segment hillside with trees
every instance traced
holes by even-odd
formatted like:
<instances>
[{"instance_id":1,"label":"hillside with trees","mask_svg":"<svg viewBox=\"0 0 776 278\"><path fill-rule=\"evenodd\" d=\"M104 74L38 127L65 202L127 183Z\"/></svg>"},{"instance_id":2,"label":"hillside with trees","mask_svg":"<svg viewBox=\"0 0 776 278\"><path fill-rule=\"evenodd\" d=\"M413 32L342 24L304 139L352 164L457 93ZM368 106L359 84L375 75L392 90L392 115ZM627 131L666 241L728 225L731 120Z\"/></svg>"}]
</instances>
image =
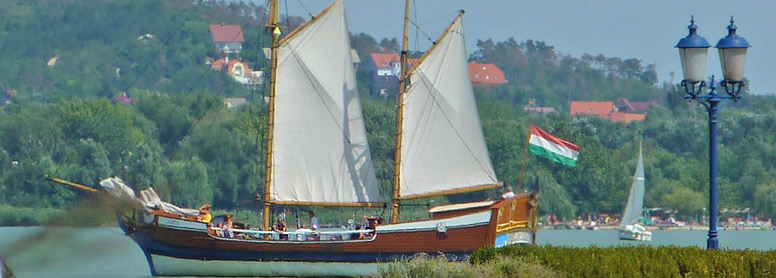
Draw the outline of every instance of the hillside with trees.
<instances>
[{"instance_id":1,"label":"hillside with trees","mask_svg":"<svg viewBox=\"0 0 776 278\"><path fill-rule=\"evenodd\" d=\"M262 89L250 92L223 72L209 70L205 58L218 56L207 25L224 22L242 26L246 42L241 55L253 68L266 70L267 63L260 50L268 42L264 7L232 1L46 1L0 1L0 91L10 98L0 111L0 208L68 209L84 198L84 194L45 183L45 174L88 185L116 175L138 190L151 186L167 201L191 208L209 202L219 209L259 210L254 196L263 193L267 112ZM475 89L480 115L497 177L516 188L518 182L531 123L580 146L580 160L577 168L568 168L529 155L522 188L540 193L540 212L568 219L587 214L622 213L637 159L639 141L643 141L647 184L645 206L678 210L680 219L691 220L701 217L708 203L708 124L705 110L694 103L687 103L675 84L658 84L654 66L635 58L606 57L602 54L571 57L542 42L480 39L469 60L495 64L505 72L508 84ZM719 136L719 170L720 208L751 208L752 215L767 219L776 217L776 98L745 94L742 101L727 104L721 113ZM396 104L393 100L372 98L368 94L369 73L361 67L358 76L367 131L381 191L387 200L391 193L396 126ZM642 122L618 123L591 117L569 116L569 101L616 101L620 98L657 103ZM364 33L351 35L351 43L363 60L375 51L397 51L396 38L377 39ZM494 198L500 193L495 190L434 199L437 203ZM522 109L531 99L539 106L553 107L555 112L537 115ZM224 106L224 97L247 97L249 103L234 110ZM305 21L299 17L282 17L284 33ZM134 100L127 105L110 101L123 92Z\"/></svg>"}]
</instances>

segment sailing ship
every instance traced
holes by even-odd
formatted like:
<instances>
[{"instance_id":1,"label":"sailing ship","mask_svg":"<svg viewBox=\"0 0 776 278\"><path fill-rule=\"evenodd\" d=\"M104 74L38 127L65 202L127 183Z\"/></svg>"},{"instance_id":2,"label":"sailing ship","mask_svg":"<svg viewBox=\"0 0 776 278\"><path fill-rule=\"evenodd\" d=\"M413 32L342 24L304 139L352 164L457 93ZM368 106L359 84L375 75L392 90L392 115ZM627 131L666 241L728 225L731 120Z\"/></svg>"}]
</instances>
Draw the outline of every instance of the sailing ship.
<instances>
[{"instance_id":1,"label":"sailing ship","mask_svg":"<svg viewBox=\"0 0 776 278\"><path fill-rule=\"evenodd\" d=\"M140 246L145 255L153 275L258 276L343 276L376 275L381 264L425 253L460 261L480 247L535 243L538 210L536 194L522 193L504 200L448 205L430 208L431 219L398 222L400 200L481 190L499 186L489 158L468 74L461 13L413 69L406 68L406 14L398 132L396 169L391 223L382 223L380 218L370 218L366 228L331 231L321 230L275 231L270 226L273 205L383 206L373 168L350 53L349 33L346 24L343 1L338 0L311 20L280 40L277 22L277 2L271 1L269 29L273 30L272 73L270 84L269 121L263 228L255 229L237 222L231 230L235 237L225 237L216 222L224 219L216 216L209 224L197 220L197 210L182 209L161 201L152 190L143 190L138 199L131 189L115 178L101 182L106 191L118 197L133 199L142 204L144 209L119 214L119 227Z\"/></svg>"},{"instance_id":2,"label":"sailing ship","mask_svg":"<svg viewBox=\"0 0 776 278\"><path fill-rule=\"evenodd\" d=\"M620 226L618 228L618 235L620 240L651 241L652 237L652 232L648 230L643 226L638 223L642 219L643 204L645 192L645 185L644 170L641 144L640 144L638 161L628 199Z\"/></svg>"}]
</instances>

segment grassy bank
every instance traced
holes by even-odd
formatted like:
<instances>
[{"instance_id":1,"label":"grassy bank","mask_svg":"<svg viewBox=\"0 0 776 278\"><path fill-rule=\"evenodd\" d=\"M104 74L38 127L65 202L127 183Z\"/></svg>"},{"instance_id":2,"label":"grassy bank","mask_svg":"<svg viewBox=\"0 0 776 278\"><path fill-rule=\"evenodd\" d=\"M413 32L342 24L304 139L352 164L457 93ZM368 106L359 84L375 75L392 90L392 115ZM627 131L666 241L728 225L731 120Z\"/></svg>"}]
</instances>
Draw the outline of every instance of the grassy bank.
<instances>
[{"instance_id":1,"label":"grassy bank","mask_svg":"<svg viewBox=\"0 0 776 278\"><path fill-rule=\"evenodd\" d=\"M602 248L597 247L577 248L545 246L514 246L500 249L490 248L480 249L471 256L472 265L482 265L508 258L520 258L526 261L535 262L556 272L563 277L774 277L776 273L776 251L726 250L709 251L696 247L624 247Z\"/></svg>"},{"instance_id":2,"label":"grassy bank","mask_svg":"<svg viewBox=\"0 0 776 278\"><path fill-rule=\"evenodd\" d=\"M414 259L392 263L380 270L381 277L388 278L426 278L430 277L447 278L482 278L511 277L564 277L548 267L541 265L534 260L516 257L495 256L489 260L476 263L460 262L450 262L443 258L433 258L422 256Z\"/></svg>"},{"instance_id":3,"label":"grassy bank","mask_svg":"<svg viewBox=\"0 0 776 278\"><path fill-rule=\"evenodd\" d=\"M63 211L50 208L34 208L16 207L5 205L0 205L0 226L39 226L45 223L49 219Z\"/></svg>"},{"instance_id":4,"label":"grassy bank","mask_svg":"<svg viewBox=\"0 0 776 278\"><path fill-rule=\"evenodd\" d=\"M449 262L443 259L424 257L393 263L381 270L381 276L387 278L434 277L488 278L503 277L685 277L776 277L776 251L725 250L709 251L695 247L623 247L603 248L595 247L579 248L544 246L512 246L500 249L492 248L484 248L477 251L472 255L469 262Z\"/></svg>"},{"instance_id":5,"label":"grassy bank","mask_svg":"<svg viewBox=\"0 0 776 278\"><path fill-rule=\"evenodd\" d=\"M88 198L81 202L67 209L24 207L17 207L5 205L0 205L0 226L62 226L85 227L95 227L116 226L116 213L121 204L114 202L110 199L96 197L94 198Z\"/></svg>"}]
</instances>

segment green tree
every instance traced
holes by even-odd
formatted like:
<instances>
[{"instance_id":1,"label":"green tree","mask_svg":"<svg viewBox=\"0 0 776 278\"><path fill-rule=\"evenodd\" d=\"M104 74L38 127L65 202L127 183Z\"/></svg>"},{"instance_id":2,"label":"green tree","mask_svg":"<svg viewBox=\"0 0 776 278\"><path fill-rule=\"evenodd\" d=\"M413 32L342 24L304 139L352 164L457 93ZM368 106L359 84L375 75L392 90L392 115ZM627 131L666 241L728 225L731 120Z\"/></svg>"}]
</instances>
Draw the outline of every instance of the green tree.
<instances>
[{"instance_id":1,"label":"green tree","mask_svg":"<svg viewBox=\"0 0 776 278\"><path fill-rule=\"evenodd\" d=\"M679 185L677 185L672 192L663 197L663 203L668 207L677 210L682 214L691 216L701 214L706 205L706 200L701 193L696 192L689 188Z\"/></svg>"},{"instance_id":2,"label":"green tree","mask_svg":"<svg viewBox=\"0 0 776 278\"><path fill-rule=\"evenodd\" d=\"M156 188L158 194L164 199L175 204L185 207L197 207L203 204L213 202L213 191L209 183L208 173L206 165L200 160L196 158L173 162L168 164L163 171L164 180L160 182Z\"/></svg>"}]
</instances>

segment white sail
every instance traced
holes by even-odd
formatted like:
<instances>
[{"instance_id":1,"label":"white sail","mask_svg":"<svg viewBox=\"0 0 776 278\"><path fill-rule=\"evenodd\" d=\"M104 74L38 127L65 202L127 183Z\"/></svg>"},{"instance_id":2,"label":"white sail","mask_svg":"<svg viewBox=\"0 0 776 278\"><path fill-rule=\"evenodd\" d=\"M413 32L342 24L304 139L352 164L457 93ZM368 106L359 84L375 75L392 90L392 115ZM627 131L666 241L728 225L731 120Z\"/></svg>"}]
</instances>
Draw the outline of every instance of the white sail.
<instances>
[{"instance_id":1,"label":"white sail","mask_svg":"<svg viewBox=\"0 0 776 278\"><path fill-rule=\"evenodd\" d=\"M403 107L403 127L401 139L400 194L401 198L424 196L497 184L497 179L490 160L478 114L468 69L462 22L460 15L450 27L446 35L422 58L420 63L410 74L410 84L405 93Z\"/></svg>"},{"instance_id":2,"label":"white sail","mask_svg":"<svg viewBox=\"0 0 776 278\"><path fill-rule=\"evenodd\" d=\"M620 228L625 229L626 226L638 223L642 215L643 206L645 191L645 184L643 160L642 153L642 149L640 144L638 163L633 177L632 186L630 190L628 202L626 205L621 223Z\"/></svg>"},{"instance_id":3,"label":"white sail","mask_svg":"<svg viewBox=\"0 0 776 278\"><path fill-rule=\"evenodd\" d=\"M350 51L349 35L342 1L337 1L307 24L280 41L278 51L273 137L272 170L270 189L271 199L276 203L322 204L372 203L381 201L371 159Z\"/></svg>"}]
</instances>

